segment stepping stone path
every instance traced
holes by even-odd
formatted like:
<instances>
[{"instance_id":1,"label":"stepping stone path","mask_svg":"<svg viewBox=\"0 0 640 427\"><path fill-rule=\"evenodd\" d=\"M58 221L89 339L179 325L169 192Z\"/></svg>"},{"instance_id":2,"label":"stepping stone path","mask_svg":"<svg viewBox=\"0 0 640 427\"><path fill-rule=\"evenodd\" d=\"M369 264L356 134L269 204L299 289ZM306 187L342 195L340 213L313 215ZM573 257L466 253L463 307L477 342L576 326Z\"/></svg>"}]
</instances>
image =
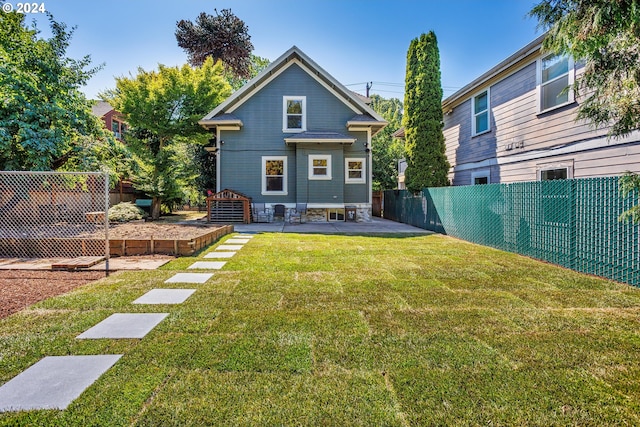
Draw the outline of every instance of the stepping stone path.
<instances>
[{"instance_id":1,"label":"stepping stone path","mask_svg":"<svg viewBox=\"0 0 640 427\"><path fill-rule=\"evenodd\" d=\"M42 359L0 387L0 412L27 410L57 409L64 410L103 374L117 362L122 354L112 355L49 356ZM104 339L142 338L170 314L168 313L116 313L76 337L76 339ZM194 289L153 289L134 301L133 304L179 304L185 301L197 290ZM209 259L229 259L255 236L252 235L236 235L203 257ZM214 273L177 273L163 283L204 283L212 277ZM215 262L197 261L187 269L222 269L226 262Z\"/></svg>"},{"instance_id":2,"label":"stepping stone path","mask_svg":"<svg viewBox=\"0 0 640 427\"><path fill-rule=\"evenodd\" d=\"M187 268L190 269L211 269L218 270L222 268L226 263L227 262L208 262L204 261L206 262L196 262Z\"/></svg>"},{"instance_id":3,"label":"stepping stone path","mask_svg":"<svg viewBox=\"0 0 640 427\"><path fill-rule=\"evenodd\" d=\"M0 387L0 412L42 409L64 409L105 372L118 361L122 355L97 355L93 356L50 356L42 359Z\"/></svg>"}]
</instances>

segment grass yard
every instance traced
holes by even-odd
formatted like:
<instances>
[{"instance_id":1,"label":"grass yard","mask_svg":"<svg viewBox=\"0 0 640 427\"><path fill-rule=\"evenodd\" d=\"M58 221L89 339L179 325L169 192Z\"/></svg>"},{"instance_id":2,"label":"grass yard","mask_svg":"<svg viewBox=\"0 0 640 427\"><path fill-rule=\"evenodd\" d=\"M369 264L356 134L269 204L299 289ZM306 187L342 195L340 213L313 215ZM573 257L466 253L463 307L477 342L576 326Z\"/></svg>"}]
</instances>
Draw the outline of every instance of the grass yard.
<instances>
[{"instance_id":1,"label":"grass yard","mask_svg":"<svg viewBox=\"0 0 640 427\"><path fill-rule=\"evenodd\" d=\"M255 237L206 283L201 285L170 285L162 282L204 256L177 259L156 272L122 272L36 305L0 321L0 385L47 355L121 354L125 355L65 411L38 411L0 414L1 425L139 425L144 426L261 425L386 426L431 425L640 425L640 291L635 288L587 276L518 256L436 235L417 237L363 237L281 234L263 234ZM142 340L75 340L76 336L115 312L170 312L169 316ZM156 286L198 289L183 305L133 306L133 300Z\"/></svg>"}]
</instances>

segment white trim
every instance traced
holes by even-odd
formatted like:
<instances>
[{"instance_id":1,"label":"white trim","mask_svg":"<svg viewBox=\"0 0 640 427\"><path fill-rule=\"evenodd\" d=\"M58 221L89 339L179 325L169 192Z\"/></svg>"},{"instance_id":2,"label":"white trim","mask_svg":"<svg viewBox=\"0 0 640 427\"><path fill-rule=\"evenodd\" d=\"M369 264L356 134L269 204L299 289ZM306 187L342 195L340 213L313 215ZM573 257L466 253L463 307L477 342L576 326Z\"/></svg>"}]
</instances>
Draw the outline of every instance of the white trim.
<instances>
[{"instance_id":1,"label":"white trim","mask_svg":"<svg viewBox=\"0 0 640 427\"><path fill-rule=\"evenodd\" d=\"M487 133L491 131L491 122L490 113L491 109L490 94L490 87L478 92L475 95L471 96L471 117L472 133L472 137L480 135ZM487 98L487 109L480 112L475 112L475 99L485 93ZM482 113L486 113L487 117L487 129L478 132L476 128L476 117Z\"/></svg>"},{"instance_id":2,"label":"white trim","mask_svg":"<svg viewBox=\"0 0 640 427\"><path fill-rule=\"evenodd\" d=\"M332 155L308 155L308 180L332 180L332 166L331 161ZM314 168L313 161L316 160L327 160L326 171L326 175L315 175L314 172L315 166Z\"/></svg>"},{"instance_id":3,"label":"white trim","mask_svg":"<svg viewBox=\"0 0 640 427\"><path fill-rule=\"evenodd\" d=\"M294 96L284 95L283 98L283 124L282 131L288 133L297 133L306 131L307 129L306 123L307 115L306 96ZM287 105L288 101L301 101L302 105L301 122L301 128L288 128L288 118L289 114L287 111Z\"/></svg>"},{"instance_id":4,"label":"white trim","mask_svg":"<svg viewBox=\"0 0 640 427\"><path fill-rule=\"evenodd\" d=\"M262 195L288 195L288 181L287 156L262 156L261 161L261 167ZM266 164L267 161L283 161L283 191L267 191L267 187Z\"/></svg>"},{"instance_id":5,"label":"white trim","mask_svg":"<svg viewBox=\"0 0 640 427\"><path fill-rule=\"evenodd\" d=\"M491 184L490 173L490 169L485 169L474 172L471 173L471 185L479 185L475 183L475 179L477 178L481 178L486 177L487 179L487 184Z\"/></svg>"},{"instance_id":6,"label":"white trim","mask_svg":"<svg viewBox=\"0 0 640 427\"><path fill-rule=\"evenodd\" d=\"M345 184L367 184L367 166L366 168L367 160L365 157L350 157L345 159ZM349 178L349 162L361 162L362 166L361 173L361 178Z\"/></svg>"},{"instance_id":7,"label":"white trim","mask_svg":"<svg viewBox=\"0 0 640 427\"><path fill-rule=\"evenodd\" d=\"M542 61L546 58L559 55L549 54L540 56L536 61L536 81L537 103L537 110L538 114L543 114L570 104L575 103L575 96L573 86L575 79L575 65L572 57L567 57L567 65L568 69L567 73L556 77L544 83L545 86L560 79L565 77L565 74L568 78L568 100L561 104L555 105L549 108L545 109L542 108L542 89L543 85L542 78Z\"/></svg>"}]
</instances>

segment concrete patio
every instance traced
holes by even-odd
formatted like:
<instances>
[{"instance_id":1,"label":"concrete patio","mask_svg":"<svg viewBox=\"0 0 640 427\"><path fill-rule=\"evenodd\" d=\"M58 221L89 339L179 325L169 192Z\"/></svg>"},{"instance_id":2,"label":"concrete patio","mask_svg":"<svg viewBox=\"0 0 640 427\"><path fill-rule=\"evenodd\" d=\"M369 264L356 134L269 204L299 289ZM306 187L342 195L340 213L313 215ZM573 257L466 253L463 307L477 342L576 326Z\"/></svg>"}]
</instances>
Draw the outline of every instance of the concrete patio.
<instances>
[{"instance_id":1,"label":"concrete patio","mask_svg":"<svg viewBox=\"0 0 640 427\"><path fill-rule=\"evenodd\" d=\"M268 223L234 224L234 232L257 233L266 232L281 233L336 234L356 235L379 234L411 234L420 235L431 234L433 232L416 227L376 217L373 217L371 222L346 222L342 221L338 222L305 222L301 224L285 222L281 221Z\"/></svg>"}]
</instances>

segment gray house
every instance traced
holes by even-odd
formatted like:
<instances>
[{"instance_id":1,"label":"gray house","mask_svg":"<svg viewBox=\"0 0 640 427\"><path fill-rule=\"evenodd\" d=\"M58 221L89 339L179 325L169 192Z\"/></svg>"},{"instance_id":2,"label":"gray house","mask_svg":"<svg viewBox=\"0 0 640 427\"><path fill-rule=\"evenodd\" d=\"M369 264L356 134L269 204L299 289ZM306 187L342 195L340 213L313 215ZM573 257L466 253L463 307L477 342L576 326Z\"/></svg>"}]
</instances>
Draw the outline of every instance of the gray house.
<instances>
[{"instance_id":1,"label":"gray house","mask_svg":"<svg viewBox=\"0 0 640 427\"><path fill-rule=\"evenodd\" d=\"M588 123L576 121L576 112L580 101L569 87L584 69L570 58L551 55L541 50L544 34L443 101L444 129L447 156L452 167L449 174L452 185L460 185L577 178L620 175L626 171L640 172L640 133L636 132L624 139L607 139L607 129L594 129Z\"/></svg>"},{"instance_id":2,"label":"gray house","mask_svg":"<svg viewBox=\"0 0 640 427\"><path fill-rule=\"evenodd\" d=\"M294 45L262 72L198 122L214 133L217 173L217 191L228 189L250 196L253 203L264 204L273 210L276 205L283 205L287 213L300 204L306 204L308 221L345 221L345 207L350 213L356 212L357 221L370 221L372 196L371 181L371 137L386 126L386 122L367 105L363 99L343 86Z\"/></svg>"}]
</instances>

